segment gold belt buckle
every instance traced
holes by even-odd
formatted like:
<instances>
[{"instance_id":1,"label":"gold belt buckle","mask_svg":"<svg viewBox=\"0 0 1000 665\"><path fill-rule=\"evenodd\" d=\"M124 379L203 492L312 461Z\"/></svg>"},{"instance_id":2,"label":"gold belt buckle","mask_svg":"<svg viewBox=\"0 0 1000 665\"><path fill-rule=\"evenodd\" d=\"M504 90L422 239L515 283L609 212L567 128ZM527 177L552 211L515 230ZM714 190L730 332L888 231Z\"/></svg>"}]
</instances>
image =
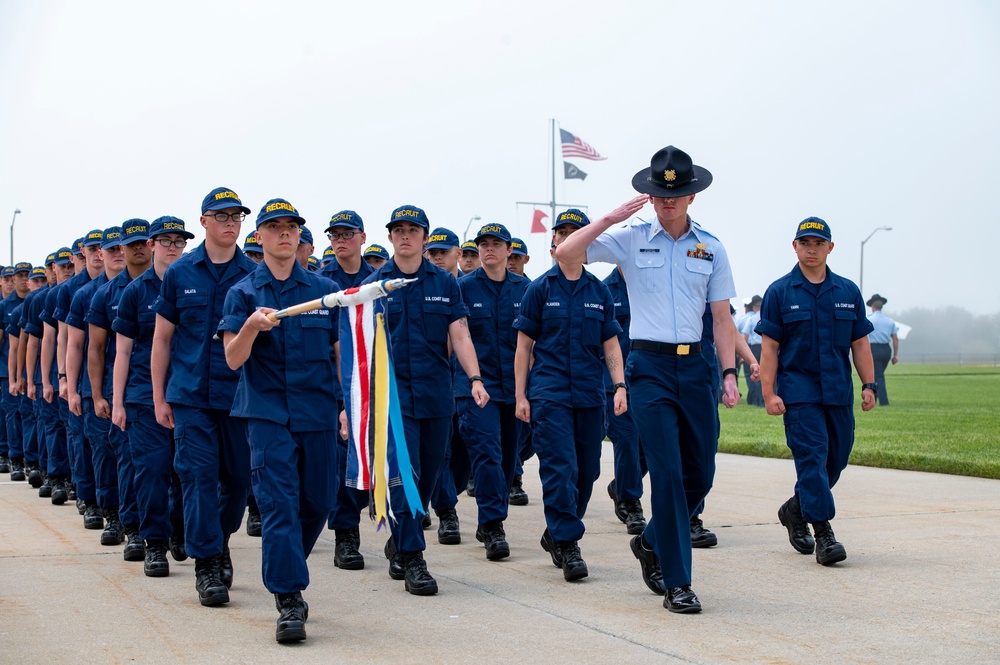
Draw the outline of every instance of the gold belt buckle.
<instances>
[{"instance_id":1,"label":"gold belt buckle","mask_svg":"<svg viewBox=\"0 0 1000 665\"><path fill-rule=\"evenodd\" d=\"M678 344L676 348L676 354L682 356L689 355L690 351L690 344Z\"/></svg>"}]
</instances>

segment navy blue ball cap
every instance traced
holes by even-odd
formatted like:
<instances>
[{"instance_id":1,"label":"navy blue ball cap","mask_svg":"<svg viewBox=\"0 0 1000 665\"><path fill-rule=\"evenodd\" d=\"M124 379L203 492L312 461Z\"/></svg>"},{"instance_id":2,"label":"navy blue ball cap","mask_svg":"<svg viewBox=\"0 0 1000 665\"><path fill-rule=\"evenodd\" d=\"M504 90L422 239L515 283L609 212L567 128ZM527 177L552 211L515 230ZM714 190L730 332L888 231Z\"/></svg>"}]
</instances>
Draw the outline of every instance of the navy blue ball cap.
<instances>
[{"instance_id":1,"label":"navy blue ball cap","mask_svg":"<svg viewBox=\"0 0 1000 665\"><path fill-rule=\"evenodd\" d=\"M64 265L72 263L72 251L67 247L63 247L56 250L54 263L57 265Z\"/></svg>"},{"instance_id":2,"label":"navy blue ball cap","mask_svg":"<svg viewBox=\"0 0 1000 665\"><path fill-rule=\"evenodd\" d=\"M437 227L430 233L425 249L448 249L460 247L460 242L456 233L444 227Z\"/></svg>"},{"instance_id":3,"label":"navy blue ball cap","mask_svg":"<svg viewBox=\"0 0 1000 665\"><path fill-rule=\"evenodd\" d=\"M185 229L185 222L179 218L167 215L156 218L150 225L149 234L150 239L162 234L173 233L180 235L185 239L190 240L194 238L194 234Z\"/></svg>"},{"instance_id":4,"label":"navy blue ball cap","mask_svg":"<svg viewBox=\"0 0 1000 665\"><path fill-rule=\"evenodd\" d=\"M817 217L808 217L797 225L796 233L794 239L798 239L809 236L821 238L828 241L832 240L832 234L828 223Z\"/></svg>"},{"instance_id":5,"label":"navy blue ball cap","mask_svg":"<svg viewBox=\"0 0 1000 665\"><path fill-rule=\"evenodd\" d=\"M217 187L210 192L203 200L201 212L205 214L206 212L220 210L230 208L238 208L247 215L251 214L251 210L242 204L241 200L235 192L229 188L223 187Z\"/></svg>"},{"instance_id":6,"label":"navy blue ball cap","mask_svg":"<svg viewBox=\"0 0 1000 665\"><path fill-rule=\"evenodd\" d=\"M478 245L484 237L494 237L499 239L510 245L512 240L509 232L503 225L496 223L491 223L482 226L477 233L474 242Z\"/></svg>"},{"instance_id":7,"label":"navy blue ball cap","mask_svg":"<svg viewBox=\"0 0 1000 665\"><path fill-rule=\"evenodd\" d=\"M319 264L320 262L318 258L314 256L309 256L307 260L307 269L312 272L317 272L319 269Z\"/></svg>"},{"instance_id":8,"label":"navy blue ball cap","mask_svg":"<svg viewBox=\"0 0 1000 665\"><path fill-rule=\"evenodd\" d=\"M71 248L72 253L76 255L82 255L85 237L82 237L77 239L72 243Z\"/></svg>"},{"instance_id":9,"label":"navy blue ball cap","mask_svg":"<svg viewBox=\"0 0 1000 665\"><path fill-rule=\"evenodd\" d=\"M428 217L423 209L410 205L405 205L397 208L393 211L390 217L390 221L385 225L388 230L395 224L401 222L409 222L418 225L426 230L430 229Z\"/></svg>"},{"instance_id":10,"label":"navy blue ball cap","mask_svg":"<svg viewBox=\"0 0 1000 665\"><path fill-rule=\"evenodd\" d=\"M473 252L479 254L478 246L476 244L473 240L469 240L462 244L461 247L463 252Z\"/></svg>"},{"instance_id":11,"label":"navy blue ball cap","mask_svg":"<svg viewBox=\"0 0 1000 665\"><path fill-rule=\"evenodd\" d=\"M342 210L332 216L325 231L327 233L337 226L341 227L357 229L364 232L364 224L360 215L352 210Z\"/></svg>"},{"instance_id":12,"label":"navy blue ball cap","mask_svg":"<svg viewBox=\"0 0 1000 665\"><path fill-rule=\"evenodd\" d=\"M140 218L134 218L126 221L122 224L123 234L122 244L127 245L139 241L145 241L149 239L149 222Z\"/></svg>"},{"instance_id":13,"label":"navy blue ball cap","mask_svg":"<svg viewBox=\"0 0 1000 665\"><path fill-rule=\"evenodd\" d=\"M12 275L16 274L21 272L30 273L33 267L31 263L25 262L17 262L12 269Z\"/></svg>"},{"instance_id":14,"label":"navy blue ball cap","mask_svg":"<svg viewBox=\"0 0 1000 665\"><path fill-rule=\"evenodd\" d=\"M248 234L245 239L243 247L243 253L264 253L258 242L256 236L256 231L255 231Z\"/></svg>"},{"instance_id":15,"label":"navy blue ball cap","mask_svg":"<svg viewBox=\"0 0 1000 665\"><path fill-rule=\"evenodd\" d=\"M13 277L14 273L14 266L8 266L3 268L2 272L0 272L0 277Z\"/></svg>"},{"instance_id":16,"label":"navy blue ball cap","mask_svg":"<svg viewBox=\"0 0 1000 665\"><path fill-rule=\"evenodd\" d=\"M527 248L525 243L522 239L518 238L512 238L511 241L512 255L526 256L528 255Z\"/></svg>"},{"instance_id":17,"label":"navy blue ball cap","mask_svg":"<svg viewBox=\"0 0 1000 665\"><path fill-rule=\"evenodd\" d=\"M29 279L40 278L47 279L45 268L41 266L33 268L29 274Z\"/></svg>"},{"instance_id":18,"label":"navy blue ball cap","mask_svg":"<svg viewBox=\"0 0 1000 665\"><path fill-rule=\"evenodd\" d=\"M558 215L552 225L553 231L560 226L569 224L579 228L588 225L590 221L586 214L580 210L575 208L571 208Z\"/></svg>"},{"instance_id":19,"label":"navy blue ball cap","mask_svg":"<svg viewBox=\"0 0 1000 665\"><path fill-rule=\"evenodd\" d=\"M272 220L284 217L288 217L299 224L300 226L305 224L306 220L299 215L295 207L287 201L279 198L275 198L270 200L263 206L258 214L256 222L257 229L263 224Z\"/></svg>"},{"instance_id":20,"label":"navy blue ball cap","mask_svg":"<svg viewBox=\"0 0 1000 665\"><path fill-rule=\"evenodd\" d=\"M55 263L56 257L56 252L52 252L46 256L43 266L47 267Z\"/></svg>"},{"instance_id":21,"label":"navy blue ball cap","mask_svg":"<svg viewBox=\"0 0 1000 665\"><path fill-rule=\"evenodd\" d=\"M101 245L103 238L103 231L100 229L94 229L89 232L83 237L82 243L82 247L97 246Z\"/></svg>"},{"instance_id":22,"label":"navy blue ball cap","mask_svg":"<svg viewBox=\"0 0 1000 665\"><path fill-rule=\"evenodd\" d=\"M388 261L390 257L388 251L380 245L376 244L372 244L365 249L363 253L363 257L374 257L381 258Z\"/></svg>"},{"instance_id":23,"label":"navy blue ball cap","mask_svg":"<svg viewBox=\"0 0 1000 665\"><path fill-rule=\"evenodd\" d=\"M335 250L331 247L327 247L323 252L322 259L323 261L327 261L336 258L336 254Z\"/></svg>"},{"instance_id":24,"label":"navy blue ball cap","mask_svg":"<svg viewBox=\"0 0 1000 665\"><path fill-rule=\"evenodd\" d=\"M121 226L113 226L104 230L101 245L101 249L107 249L123 245L122 244L123 238L123 231Z\"/></svg>"},{"instance_id":25,"label":"navy blue ball cap","mask_svg":"<svg viewBox=\"0 0 1000 665\"><path fill-rule=\"evenodd\" d=\"M314 244L313 237L311 231L306 227L302 226L300 229L300 244L305 243Z\"/></svg>"}]
</instances>

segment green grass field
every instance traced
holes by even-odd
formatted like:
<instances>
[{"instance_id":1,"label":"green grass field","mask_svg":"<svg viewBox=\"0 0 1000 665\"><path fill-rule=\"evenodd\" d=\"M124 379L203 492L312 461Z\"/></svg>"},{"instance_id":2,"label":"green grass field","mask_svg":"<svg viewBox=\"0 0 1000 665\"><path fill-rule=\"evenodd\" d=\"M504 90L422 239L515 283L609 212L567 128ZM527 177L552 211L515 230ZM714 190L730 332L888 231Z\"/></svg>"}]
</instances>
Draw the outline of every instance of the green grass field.
<instances>
[{"instance_id":1,"label":"green grass field","mask_svg":"<svg viewBox=\"0 0 1000 665\"><path fill-rule=\"evenodd\" d=\"M949 365L900 365L887 369L887 384L891 406L863 413L860 407L860 382L855 384L856 439L850 462L858 465L963 475L1000 479L1000 367L984 367ZM791 459L786 445L781 417L768 416L763 409L748 406L742 401L734 410L720 407L721 427L720 452ZM741 392L746 392L742 375L739 382Z\"/></svg>"}]
</instances>

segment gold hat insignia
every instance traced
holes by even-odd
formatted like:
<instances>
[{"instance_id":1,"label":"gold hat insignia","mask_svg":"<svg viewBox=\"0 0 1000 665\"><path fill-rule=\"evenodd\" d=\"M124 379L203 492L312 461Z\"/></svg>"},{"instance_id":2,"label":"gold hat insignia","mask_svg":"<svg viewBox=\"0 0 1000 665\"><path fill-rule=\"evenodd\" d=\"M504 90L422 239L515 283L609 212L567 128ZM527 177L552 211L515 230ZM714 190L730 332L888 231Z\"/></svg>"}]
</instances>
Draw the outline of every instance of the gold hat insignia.
<instances>
[{"instance_id":1,"label":"gold hat insignia","mask_svg":"<svg viewBox=\"0 0 1000 665\"><path fill-rule=\"evenodd\" d=\"M676 178L676 174L675 170L665 170L664 177L665 181L669 182L673 182Z\"/></svg>"}]
</instances>

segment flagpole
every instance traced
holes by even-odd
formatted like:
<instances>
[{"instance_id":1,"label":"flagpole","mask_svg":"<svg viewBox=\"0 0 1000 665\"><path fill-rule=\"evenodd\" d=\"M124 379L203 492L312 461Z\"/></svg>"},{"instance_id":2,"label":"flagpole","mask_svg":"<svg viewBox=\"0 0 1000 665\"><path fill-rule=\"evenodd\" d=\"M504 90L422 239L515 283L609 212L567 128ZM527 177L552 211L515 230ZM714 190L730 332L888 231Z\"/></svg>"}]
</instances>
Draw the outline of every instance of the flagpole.
<instances>
[{"instance_id":1,"label":"flagpole","mask_svg":"<svg viewBox=\"0 0 1000 665\"><path fill-rule=\"evenodd\" d=\"M552 179L551 200L550 204L551 210L550 223L555 221L556 217L556 143L555 139L556 133L556 123L555 119L551 119L551 136L552 158Z\"/></svg>"}]
</instances>

